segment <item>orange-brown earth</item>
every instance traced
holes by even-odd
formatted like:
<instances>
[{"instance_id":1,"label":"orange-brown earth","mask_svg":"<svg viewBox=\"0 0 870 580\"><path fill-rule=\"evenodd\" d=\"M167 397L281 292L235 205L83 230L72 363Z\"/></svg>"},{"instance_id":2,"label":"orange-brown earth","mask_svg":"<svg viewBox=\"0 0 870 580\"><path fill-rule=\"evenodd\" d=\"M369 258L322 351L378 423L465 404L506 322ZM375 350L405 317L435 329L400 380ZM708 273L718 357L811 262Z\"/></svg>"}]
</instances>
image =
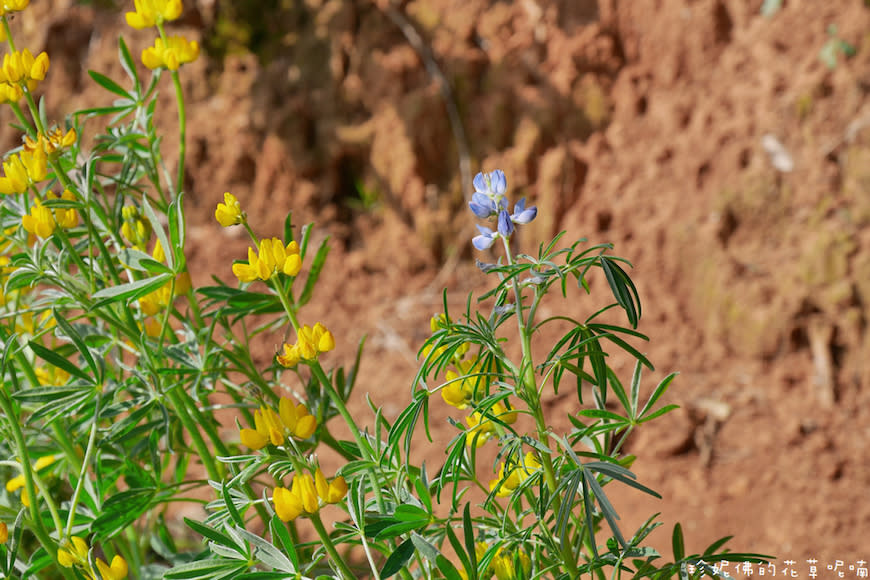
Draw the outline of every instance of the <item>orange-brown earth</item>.
<instances>
[{"instance_id":1,"label":"orange-brown earth","mask_svg":"<svg viewBox=\"0 0 870 580\"><path fill-rule=\"evenodd\" d=\"M858 0L785 0L780 11L763 17L761 0L467 0L243 2L188 0L184 18L170 29L198 38L209 51L182 71L189 112L187 206L193 229L189 257L195 281L207 284L212 273L228 280L231 260L244 257L245 240L213 222L213 209L225 190L237 194L261 235L279 235L284 214L292 209L296 223L315 220L317 237L331 236L333 247L319 292L304 319L325 321L342 344L331 360L350 363L357 339L369 336L353 408L358 416L368 416L365 393L392 419L409 399L417 349L428 333L428 318L439 309L444 285L455 307L486 284L469 243L474 221L465 206L471 172L501 168L507 173L511 196L528 196L540 215L520 236L526 250L563 229L569 237L616 244L615 253L630 259L645 310L639 329L652 339L643 348L659 370L644 377L647 389L672 370L681 372L665 400L682 408L639 432L629 443L639 480L663 494L661 502L622 492L614 500L628 532L656 510L667 525L654 542L667 552L671 524L680 521L693 551L724 535L736 536L730 547L794 560L797 577L809 577L808 559L817 558L821 577L836 577L824 567L842 559L846 577L858 577L850 565L869 560L870 502L868 315L870 288L870 11ZM111 99L84 74L90 68L120 79L115 36L122 30L136 54L151 41L151 33L125 30L121 6L110 8L42 0L20 21L32 50L48 50L53 60L46 97L53 116ZM432 420L436 444L421 451L431 464L440 461L439 446L454 434L440 407ZM578 294L558 306L581 318L601 305ZM833 38L854 47L854 56L837 53L832 68L819 55ZM172 129L176 112L167 81L160 121ZM627 383L632 366L618 357L613 364ZM565 397L550 405L553 418L569 408ZM173 138L167 137L167 159L173 158ZM273 343L262 345L265 365Z\"/></svg>"}]
</instances>

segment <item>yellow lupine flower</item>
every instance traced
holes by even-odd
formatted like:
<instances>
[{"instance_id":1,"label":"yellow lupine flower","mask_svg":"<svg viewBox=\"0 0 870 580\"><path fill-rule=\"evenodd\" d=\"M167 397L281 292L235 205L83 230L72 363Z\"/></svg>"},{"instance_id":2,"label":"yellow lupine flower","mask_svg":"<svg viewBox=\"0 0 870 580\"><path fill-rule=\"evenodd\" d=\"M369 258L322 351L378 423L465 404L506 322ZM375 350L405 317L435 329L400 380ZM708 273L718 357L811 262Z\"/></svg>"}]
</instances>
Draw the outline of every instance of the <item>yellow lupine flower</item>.
<instances>
[{"instance_id":1,"label":"yellow lupine flower","mask_svg":"<svg viewBox=\"0 0 870 580\"><path fill-rule=\"evenodd\" d=\"M89 548L85 540L78 536L71 536L71 544L65 548L59 549L57 554L58 562L62 566L67 568L72 567L78 563L83 563L86 565Z\"/></svg>"},{"instance_id":2,"label":"yellow lupine flower","mask_svg":"<svg viewBox=\"0 0 870 580\"><path fill-rule=\"evenodd\" d=\"M70 374L66 371L53 365L42 365L34 368L34 372L40 385L45 386L61 386L66 384L70 378Z\"/></svg>"},{"instance_id":3,"label":"yellow lupine flower","mask_svg":"<svg viewBox=\"0 0 870 580\"><path fill-rule=\"evenodd\" d=\"M335 346L335 339L331 332L322 324L318 322L312 327L305 325L297 331L297 343L293 345L287 343L283 344L283 352L277 355L277 361L286 368L293 368L302 360L315 360L320 353L331 351Z\"/></svg>"},{"instance_id":4,"label":"yellow lupine flower","mask_svg":"<svg viewBox=\"0 0 870 580\"><path fill-rule=\"evenodd\" d=\"M498 477L490 481L490 491L501 485L495 495L500 497L508 497L517 488L538 470L542 467L533 452L528 452L525 456L521 465L514 462L506 468L505 463L501 463L499 469Z\"/></svg>"},{"instance_id":5,"label":"yellow lupine flower","mask_svg":"<svg viewBox=\"0 0 870 580\"><path fill-rule=\"evenodd\" d=\"M215 213L215 217L222 227L228 227L245 223L246 219L246 214L241 208L240 203L237 198L228 192L224 192L224 202L218 204Z\"/></svg>"},{"instance_id":6,"label":"yellow lupine flower","mask_svg":"<svg viewBox=\"0 0 870 580\"><path fill-rule=\"evenodd\" d=\"M121 234L132 246L140 250L144 250L151 238L152 228L150 222L142 217L140 212L137 206L130 205L122 208L122 215L123 223L121 227Z\"/></svg>"},{"instance_id":7,"label":"yellow lupine flower","mask_svg":"<svg viewBox=\"0 0 870 580\"><path fill-rule=\"evenodd\" d=\"M142 29L152 27L160 23L177 19L182 14L182 4L181 0L135 0L135 12L130 12L126 13L126 20L128 25L135 29Z\"/></svg>"},{"instance_id":8,"label":"yellow lupine flower","mask_svg":"<svg viewBox=\"0 0 870 580\"><path fill-rule=\"evenodd\" d=\"M8 540L8 525L4 522L0 522L0 544L6 544Z\"/></svg>"},{"instance_id":9,"label":"yellow lupine flower","mask_svg":"<svg viewBox=\"0 0 870 580\"><path fill-rule=\"evenodd\" d=\"M273 409L263 406L254 413L255 429L244 428L239 431L242 444L257 451L270 442L276 446L284 443L287 434L300 439L306 439L313 434L317 426L316 420L302 403L294 405L287 397L281 397L279 404L279 410L277 414Z\"/></svg>"},{"instance_id":10,"label":"yellow lupine flower","mask_svg":"<svg viewBox=\"0 0 870 580\"><path fill-rule=\"evenodd\" d=\"M58 226L66 229L74 227L78 224L78 212L73 208L56 208L54 211L55 219ZM67 201L76 201L75 195L69 190L64 190L60 198ZM48 192L47 197L51 199L57 199L56 195L52 192Z\"/></svg>"},{"instance_id":11,"label":"yellow lupine flower","mask_svg":"<svg viewBox=\"0 0 870 580\"><path fill-rule=\"evenodd\" d=\"M522 550L505 550L499 547L489 566L494 572L497 580L518 580L521 578L527 578L531 571L531 562L529 556ZM515 564L515 554L520 566L521 575L519 574Z\"/></svg>"},{"instance_id":12,"label":"yellow lupine flower","mask_svg":"<svg viewBox=\"0 0 870 580\"><path fill-rule=\"evenodd\" d=\"M6 482L6 488L7 492L12 493L22 488L21 500L23 505L30 507L30 499L26 489L26 482L25 475L22 473ZM57 455L48 455L38 458L33 467L37 472L54 463L57 459Z\"/></svg>"},{"instance_id":13,"label":"yellow lupine flower","mask_svg":"<svg viewBox=\"0 0 870 580\"><path fill-rule=\"evenodd\" d=\"M22 225L26 231L41 238L47 238L53 234L57 224L51 211L47 208L37 199L31 209L29 214L22 217Z\"/></svg>"},{"instance_id":14,"label":"yellow lupine flower","mask_svg":"<svg viewBox=\"0 0 870 580\"><path fill-rule=\"evenodd\" d=\"M96 559L97 568L103 580L122 580L126 578L128 574L128 566L124 558L117 554L112 560L111 565L109 565L100 558ZM97 576L92 574L92 579L96 580Z\"/></svg>"},{"instance_id":15,"label":"yellow lupine flower","mask_svg":"<svg viewBox=\"0 0 870 580\"><path fill-rule=\"evenodd\" d=\"M280 519L285 522L292 521L304 513L313 514L319 510L321 503L338 503L344 498L347 492L347 486L344 477L340 476L328 483L319 467L314 478L308 473L295 475L290 489L279 487L274 490L273 497L276 512Z\"/></svg>"},{"instance_id":16,"label":"yellow lupine flower","mask_svg":"<svg viewBox=\"0 0 870 580\"><path fill-rule=\"evenodd\" d=\"M155 39L154 46L144 49L141 56L143 64L149 69L164 68L174 71L178 70L181 65L195 61L199 55L199 44L195 41L188 41L184 36L170 36L165 39L159 38Z\"/></svg>"},{"instance_id":17,"label":"yellow lupine flower","mask_svg":"<svg viewBox=\"0 0 870 580\"><path fill-rule=\"evenodd\" d=\"M0 177L0 194L18 194L26 192L28 187L45 179L47 175L47 157L42 149L29 150L25 148L20 153L11 155L3 164L4 177Z\"/></svg>"},{"instance_id":18,"label":"yellow lupine flower","mask_svg":"<svg viewBox=\"0 0 870 580\"><path fill-rule=\"evenodd\" d=\"M4 82L0 82L0 103L17 103L23 96L23 90L18 84L11 84ZM4 37L1 41L5 41L5 32L0 35ZM0 31L2 31L1 27Z\"/></svg>"},{"instance_id":19,"label":"yellow lupine flower","mask_svg":"<svg viewBox=\"0 0 870 580\"><path fill-rule=\"evenodd\" d=\"M57 226L64 228L75 227L78 223L78 214L74 208L58 208L52 212L37 199L29 214L22 217L22 226L30 233L42 238L47 238L54 232ZM69 201L75 201L75 197L69 190L65 190L60 198ZM58 199L57 195L52 192L48 192L46 197L51 200Z\"/></svg>"},{"instance_id":20,"label":"yellow lupine flower","mask_svg":"<svg viewBox=\"0 0 870 580\"><path fill-rule=\"evenodd\" d=\"M326 479L320 468L317 468L315 475L315 486L319 497L325 502L331 504L338 503L346 496L348 488L346 481L343 476L338 476L331 482L327 483Z\"/></svg>"},{"instance_id":21,"label":"yellow lupine flower","mask_svg":"<svg viewBox=\"0 0 870 580\"><path fill-rule=\"evenodd\" d=\"M476 410L465 419L468 425L466 444L470 446L476 441L476 446L479 447L483 445L489 437L496 433L496 423ZM488 414L507 424L513 424L517 418L517 414L514 410L509 411L502 402L498 401L490 409Z\"/></svg>"},{"instance_id":22,"label":"yellow lupine flower","mask_svg":"<svg viewBox=\"0 0 870 580\"><path fill-rule=\"evenodd\" d=\"M60 149L69 147L75 143L78 135L73 127L64 133L58 126L47 134L40 133L35 141L28 136L25 136L25 140L24 149L31 151L41 148L46 155L51 155Z\"/></svg>"},{"instance_id":23,"label":"yellow lupine flower","mask_svg":"<svg viewBox=\"0 0 870 580\"><path fill-rule=\"evenodd\" d=\"M28 49L5 54L0 71L0 81L12 85L23 84L31 91L35 90L39 81L44 80L50 65L48 54L42 51L35 59Z\"/></svg>"},{"instance_id":24,"label":"yellow lupine flower","mask_svg":"<svg viewBox=\"0 0 870 580\"><path fill-rule=\"evenodd\" d=\"M248 251L248 263L234 263L232 269L234 274L242 282L251 282L258 279L266 281L280 272L290 276L296 276L301 269L301 258L297 242L292 241L285 247L281 240L274 238L261 240L259 246L259 255L249 246Z\"/></svg>"},{"instance_id":25,"label":"yellow lupine flower","mask_svg":"<svg viewBox=\"0 0 870 580\"><path fill-rule=\"evenodd\" d=\"M172 282L167 282L163 286L140 298L138 302L143 313L147 316L152 316L161 312L171 304L173 298L172 293ZM175 285L175 296L187 293L191 286L191 282L189 273L185 272L176 276ZM154 260L162 263L166 261L166 256L161 244L158 239L151 256ZM149 336L155 337L159 334L160 326L146 323L145 330Z\"/></svg>"},{"instance_id":26,"label":"yellow lupine flower","mask_svg":"<svg viewBox=\"0 0 870 580\"><path fill-rule=\"evenodd\" d=\"M3 16L9 13L22 11L28 7L30 0L3 0L0 4L0 16Z\"/></svg>"},{"instance_id":27,"label":"yellow lupine flower","mask_svg":"<svg viewBox=\"0 0 870 580\"><path fill-rule=\"evenodd\" d=\"M96 565L99 576L95 572L88 562L89 547L85 540L77 536L71 536L71 545L58 550L58 563L62 566L67 568L78 566L84 569L91 580L95 580L100 577L104 580L124 580L128 574L128 566L123 557L116 555L110 565L100 558L96 558Z\"/></svg>"}]
</instances>

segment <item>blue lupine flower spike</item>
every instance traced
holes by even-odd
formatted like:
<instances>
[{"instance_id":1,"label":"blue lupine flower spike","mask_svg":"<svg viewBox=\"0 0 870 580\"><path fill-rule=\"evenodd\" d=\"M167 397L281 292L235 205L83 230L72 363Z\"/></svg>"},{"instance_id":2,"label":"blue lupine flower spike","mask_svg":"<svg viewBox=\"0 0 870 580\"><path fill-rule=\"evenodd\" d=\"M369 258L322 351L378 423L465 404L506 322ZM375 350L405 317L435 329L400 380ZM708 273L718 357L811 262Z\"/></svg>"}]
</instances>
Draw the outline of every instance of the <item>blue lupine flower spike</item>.
<instances>
[{"instance_id":1,"label":"blue lupine flower spike","mask_svg":"<svg viewBox=\"0 0 870 580\"><path fill-rule=\"evenodd\" d=\"M509 213L507 201L505 195L507 184L504 172L499 169L489 173L478 173L473 180L475 192L469 205L470 210L480 219L487 219L496 218L497 227L495 231L489 228L477 225L481 235L475 236L472 240L473 246L479 250L485 250L491 247L498 237L509 239L515 229L515 224L527 224L536 218L537 210L535 206L527 208L525 198L521 199L515 204L513 213Z\"/></svg>"}]
</instances>

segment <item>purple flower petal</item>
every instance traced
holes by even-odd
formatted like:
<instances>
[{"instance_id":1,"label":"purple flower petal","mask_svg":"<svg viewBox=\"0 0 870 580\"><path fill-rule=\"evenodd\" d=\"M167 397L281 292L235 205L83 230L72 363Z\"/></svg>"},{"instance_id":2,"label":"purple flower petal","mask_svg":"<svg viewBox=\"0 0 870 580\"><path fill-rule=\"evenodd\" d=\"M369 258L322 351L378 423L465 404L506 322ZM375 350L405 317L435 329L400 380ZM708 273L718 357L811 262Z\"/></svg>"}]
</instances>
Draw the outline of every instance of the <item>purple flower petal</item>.
<instances>
[{"instance_id":1,"label":"purple flower petal","mask_svg":"<svg viewBox=\"0 0 870 580\"><path fill-rule=\"evenodd\" d=\"M491 247L494 243L497 236L497 233L488 228L478 225L477 224L478 229L481 233L481 235L476 236L472 239L472 243L477 250L485 250Z\"/></svg>"},{"instance_id":2,"label":"purple flower petal","mask_svg":"<svg viewBox=\"0 0 870 580\"><path fill-rule=\"evenodd\" d=\"M489 174L490 190L493 193L500 196L504 194L506 190L506 178L504 172L501 170L495 170Z\"/></svg>"},{"instance_id":3,"label":"purple flower petal","mask_svg":"<svg viewBox=\"0 0 870 580\"><path fill-rule=\"evenodd\" d=\"M469 204L469 208L478 218L485 219L491 216L495 211L495 205L491 199L485 194L476 192L472 196L472 200Z\"/></svg>"},{"instance_id":4,"label":"purple flower petal","mask_svg":"<svg viewBox=\"0 0 870 580\"><path fill-rule=\"evenodd\" d=\"M532 206L525 210L525 198L515 204L514 208L514 212L511 216L512 222L518 224L527 224L536 218L537 212L536 206Z\"/></svg>"},{"instance_id":5,"label":"purple flower petal","mask_svg":"<svg viewBox=\"0 0 870 580\"><path fill-rule=\"evenodd\" d=\"M501 236L508 237L513 233L514 229L514 225L511 219L511 217L505 209L499 210L498 219L498 232Z\"/></svg>"},{"instance_id":6,"label":"purple flower petal","mask_svg":"<svg viewBox=\"0 0 870 580\"><path fill-rule=\"evenodd\" d=\"M489 185L487 182L486 176L482 173L478 173L473 180L473 185L476 192L483 194L489 194Z\"/></svg>"}]
</instances>

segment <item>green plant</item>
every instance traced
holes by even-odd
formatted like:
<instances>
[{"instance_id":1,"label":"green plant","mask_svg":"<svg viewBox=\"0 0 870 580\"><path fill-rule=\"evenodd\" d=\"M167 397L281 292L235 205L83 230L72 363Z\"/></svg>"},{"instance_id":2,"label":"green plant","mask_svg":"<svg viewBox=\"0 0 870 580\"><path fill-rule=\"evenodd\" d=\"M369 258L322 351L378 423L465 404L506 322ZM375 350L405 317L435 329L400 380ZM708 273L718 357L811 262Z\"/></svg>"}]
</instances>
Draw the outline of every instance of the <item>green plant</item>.
<instances>
[{"instance_id":1,"label":"green plant","mask_svg":"<svg viewBox=\"0 0 870 580\"><path fill-rule=\"evenodd\" d=\"M357 379L363 342L350 369L327 364L337 339L323 323L306 320L305 306L318 297L316 285L329 253L328 240L313 246L310 223L297 230L287 215L282 238L258 234L237 198L226 192L214 215L222 227L243 227L253 241L245 259L225 266L239 281L194 288L187 272L184 193L186 115L178 68L198 57L198 44L166 34L165 25L182 14L180 0L137 0L129 25L158 31L155 43L141 54L151 78L143 78L123 38L118 53L127 77L120 83L92 70L90 76L115 102L76 112L61 124L51 124L34 93L49 70L48 55L15 50L7 12L25 10L27 0L9 0L0 15L10 51L0 70L0 96L15 114L24 144L7 155L0 180L3 295L0 322L0 446L7 493L0 500L0 571L5 577L140 578L470 578L684 577L716 574L709 561L760 561L762 555L721 552L722 540L700 554L686 555L679 525L673 531L674 559L668 563L643 543L656 524L654 515L631 535L624 535L604 487L615 482L655 496L628 471L635 458L621 451L631 431L674 408L657 405L675 376L670 375L643 397L640 368L653 366L634 346L642 306L623 259L608 255L610 245L562 244L563 234L540 246L536 257L513 253L510 243L514 230L536 218L537 210L520 200L509 213L504 173L478 174L471 209L480 219L495 219L496 229L482 227L471 243L482 252L499 243L504 252L498 262L480 265L493 286L458 315L446 310L433 318L408 406L393 423L373 404L371 422L351 415L346 405ZM413 461L414 434L428 432L429 405L443 403L456 408L445 464L435 471ZM157 92L167 70L175 91L179 124L178 173L167 172L156 127ZM563 315L539 318L548 295L588 292L591 274L604 276L615 302L594 306L582 321ZM583 410L569 417L571 429L556 432L545 414L544 400L559 389L574 389ZM188 518L189 535L172 533L165 512L175 502L200 502L209 514L201 521ZM256 363L250 339L266 332L285 336L279 354L267 365ZM627 387L607 364L608 348L616 347L638 360ZM221 436L220 410L230 408L238 425L238 439ZM541 345L542 330L555 324L568 328L553 344ZM602 322L602 314L622 309L629 326ZM337 471L322 465L318 454L328 450L342 461ZM93 141L81 140L87 122L100 127ZM479 461L482 452L495 454L497 467ZM211 396L220 393L227 404L217 405Z\"/></svg>"}]
</instances>

